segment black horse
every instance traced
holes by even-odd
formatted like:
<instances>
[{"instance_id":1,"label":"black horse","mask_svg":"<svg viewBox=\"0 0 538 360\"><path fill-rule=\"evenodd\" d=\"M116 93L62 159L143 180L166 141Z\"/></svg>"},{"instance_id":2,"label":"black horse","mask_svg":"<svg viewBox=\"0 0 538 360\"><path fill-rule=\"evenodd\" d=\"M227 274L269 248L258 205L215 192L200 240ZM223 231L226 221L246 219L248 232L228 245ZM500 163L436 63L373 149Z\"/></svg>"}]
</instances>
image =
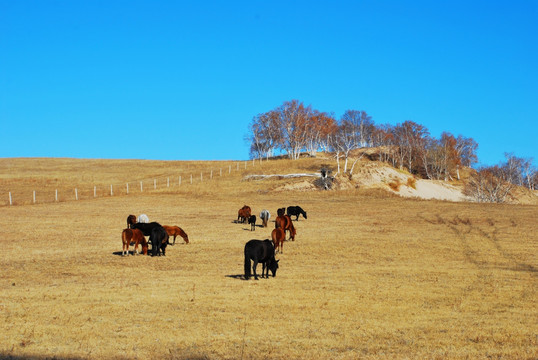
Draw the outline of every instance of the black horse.
<instances>
[{"instance_id":1,"label":"black horse","mask_svg":"<svg viewBox=\"0 0 538 360\"><path fill-rule=\"evenodd\" d=\"M138 222L131 225L131 228L141 230L144 235L146 236L150 236L153 229L157 227L162 227L159 223L155 222L145 223L140 223Z\"/></svg>"},{"instance_id":2,"label":"black horse","mask_svg":"<svg viewBox=\"0 0 538 360\"><path fill-rule=\"evenodd\" d=\"M299 206L291 206L287 208L287 215L290 216L296 216L295 222L296 220L297 222L300 214L301 216L301 213L306 220L307 218L307 213Z\"/></svg>"},{"instance_id":3,"label":"black horse","mask_svg":"<svg viewBox=\"0 0 538 360\"><path fill-rule=\"evenodd\" d=\"M270 240L266 239L267 240L250 240L245 244L244 251L245 258L244 263L245 279L247 280L251 277L251 272L250 268L252 259L253 263L252 268L256 281L258 278L256 271L257 264L261 262L263 266L262 269L262 279L265 273L267 278L269 277L269 270L271 270L273 278L275 277L278 267L279 260L275 260L275 252L273 244Z\"/></svg>"},{"instance_id":4,"label":"black horse","mask_svg":"<svg viewBox=\"0 0 538 360\"><path fill-rule=\"evenodd\" d=\"M144 235L150 237L149 241L152 245L152 256L160 255L161 250L164 256L169 237L166 231L158 222L152 222L148 223L136 223L131 225L133 229L137 229L141 230Z\"/></svg>"},{"instance_id":5,"label":"black horse","mask_svg":"<svg viewBox=\"0 0 538 360\"><path fill-rule=\"evenodd\" d=\"M162 250L162 255L165 256L165 250L168 244L169 236L165 229L161 226L157 226L159 227L154 227L151 231L150 237L149 239L152 245L152 256L160 256Z\"/></svg>"},{"instance_id":6,"label":"black horse","mask_svg":"<svg viewBox=\"0 0 538 360\"><path fill-rule=\"evenodd\" d=\"M251 224L251 231L254 231L256 226L256 217L255 215L251 215L248 219L248 223Z\"/></svg>"}]
</instances>

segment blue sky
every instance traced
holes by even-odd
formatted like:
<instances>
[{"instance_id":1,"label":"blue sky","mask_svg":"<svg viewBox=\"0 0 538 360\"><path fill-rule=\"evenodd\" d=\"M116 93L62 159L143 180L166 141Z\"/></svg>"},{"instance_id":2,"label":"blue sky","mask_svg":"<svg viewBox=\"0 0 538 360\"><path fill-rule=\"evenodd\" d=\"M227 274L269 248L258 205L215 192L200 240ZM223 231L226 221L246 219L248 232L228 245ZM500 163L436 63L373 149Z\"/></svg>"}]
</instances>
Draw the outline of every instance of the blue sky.
<instances>
[{"instance_id":1,"label":"blue sky","mask_svg":"<svg viewBox=\"0 0 538 360\"><path fill-rule=\"evenodd\" d=\"M56 157L181 160L241 160L249 157L249 145L244 139L253 116L270 110L293 98L321 111L332 112L339 118L347 109L368 111L376 124L395 124L411 120L427 127L436 138L444 131L473 138L479 143L478 156L481 164L494 165L503 160L505 151L537 162L538 86L538 1L189 1L34 1L0 0L0 157Z\"/></svg>"}]
</instances>

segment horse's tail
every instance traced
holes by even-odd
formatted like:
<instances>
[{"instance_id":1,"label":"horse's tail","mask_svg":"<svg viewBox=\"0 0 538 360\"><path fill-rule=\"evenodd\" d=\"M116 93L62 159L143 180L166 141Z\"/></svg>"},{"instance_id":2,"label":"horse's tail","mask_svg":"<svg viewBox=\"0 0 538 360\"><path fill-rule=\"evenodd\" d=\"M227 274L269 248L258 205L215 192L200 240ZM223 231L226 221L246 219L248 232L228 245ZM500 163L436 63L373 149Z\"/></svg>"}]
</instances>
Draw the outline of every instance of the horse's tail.
<instances>
[{"instance_id":1,"label":"horse's tail","mask_svg":"<svg viewBox=\"0 0 538 360\"><path fill-rule=\"evenodd\" d=\"M246 250L245 248L245 252L244 269L245 279L247 280L250 278L251 274L251 269L250 271L251 266L251 262Z\"/></svg>"}]
</instances>

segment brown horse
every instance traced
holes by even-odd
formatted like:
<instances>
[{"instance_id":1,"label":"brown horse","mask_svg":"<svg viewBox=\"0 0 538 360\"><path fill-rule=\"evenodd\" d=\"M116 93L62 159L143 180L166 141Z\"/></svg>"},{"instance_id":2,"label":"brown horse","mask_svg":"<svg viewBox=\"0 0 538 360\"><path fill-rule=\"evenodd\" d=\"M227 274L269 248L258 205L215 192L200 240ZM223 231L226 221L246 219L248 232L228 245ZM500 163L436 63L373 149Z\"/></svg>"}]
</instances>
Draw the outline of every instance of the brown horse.
<instances>
[{"instance_id":1,"label":"brown horse","mask_svg":"<svg viewBox=\"0 0 538 360\"><path fill-rule=\"evenodd\" d=\"M187 245L189 242L188 235L181 228L177 226L169 226L163 225L163 227L166 231L169 236L173 236L173 241L172 245L174 245L176 240L176 236L181 236Z\"/></svg>"},{"instance_id":2,"label":"brown horse","mask_svg":"<svg viewBox=\"0 0 538 360\"><path fill-rule=\"evenodd\" d=\"M238 211L238 222L244 223L250 218L251 214L251 209L249 206L245 205L240 209Z\"/></svg>"},{"instance_id":3,"label":"brown horse","mask_svg":"<svg viewBox=\"0 0 538 360\"><path fill-rule=\"evenodd\" d=\"M132 225L135 224L137 221L137 219L135 215L129 215L127 218L127 228L132 228L131 224Z\"/></svg>"},{"instance_id":4,"label":"brown horse","mask_svg":"<svg viewBox=\"0 0 538 360\"><path fill-rule=\"evenodd\" d=\"M286 237L285 232L282 228L277 228L272 231L272 239L274 246L275 250L275 254L280 248L280 253L283 253L283 243Z\"/></svg>"},{"instance_id":5,"label":"brown horse","mask_svg":"<svg viewBox=\"0 0 538 360\"><path fill-rule=\"evenodd\" d=\"M147 255L148 245L146 240L141 230L135 229L124 229L122 233L122 241L123 245L122 252L122 256L129 255L129 249L130 245L134 240L135 245L135 249L134 254L138 254L138 244L140 243L142 247L142 251L144 255Z\"/></svg>"},{"instance_id":6,"label":"brown horse","mask_svg":"<svg viewBox=\"0 0 538 360\"><path fill-rule=\"evenodd\" d=\"M293 223L290 216L286 215L282 215L284 216L278 216L275 220L275 228L281 228L285 231L289 231L290 233L290 238L293 242L295 239L296 231L293 225Z\"/></svg>"}]
</instances>

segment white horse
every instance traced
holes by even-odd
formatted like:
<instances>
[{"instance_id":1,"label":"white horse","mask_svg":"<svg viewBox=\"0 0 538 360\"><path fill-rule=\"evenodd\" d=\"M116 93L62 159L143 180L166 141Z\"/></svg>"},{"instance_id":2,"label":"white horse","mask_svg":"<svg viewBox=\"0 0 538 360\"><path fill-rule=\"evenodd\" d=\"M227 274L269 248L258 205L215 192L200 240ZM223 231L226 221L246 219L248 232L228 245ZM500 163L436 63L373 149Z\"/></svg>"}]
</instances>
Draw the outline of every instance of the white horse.
<instances>
[{"instance_id":1,"label":"white horse","mask_svg":"<svg viewBox=\"0 0 538 360\"><path fill-rule=\"evenodd\" d=\"M263 227L267 227L267 223L270 217L270 214L268 210L264 209L265 210L262 210L260 214L260 218L262 219Z\"/></svg>"},{"instance_id":2,"label":"white horse","mask_svg":"<svg viewBox=\"0 0 538 360\"><path fill-rule=\"evenodd\" d=\"M145 214L140 214L137 219L137 222L140 223L149 223L149 219L147 215Z\"/></svg>"}]
</instances>

